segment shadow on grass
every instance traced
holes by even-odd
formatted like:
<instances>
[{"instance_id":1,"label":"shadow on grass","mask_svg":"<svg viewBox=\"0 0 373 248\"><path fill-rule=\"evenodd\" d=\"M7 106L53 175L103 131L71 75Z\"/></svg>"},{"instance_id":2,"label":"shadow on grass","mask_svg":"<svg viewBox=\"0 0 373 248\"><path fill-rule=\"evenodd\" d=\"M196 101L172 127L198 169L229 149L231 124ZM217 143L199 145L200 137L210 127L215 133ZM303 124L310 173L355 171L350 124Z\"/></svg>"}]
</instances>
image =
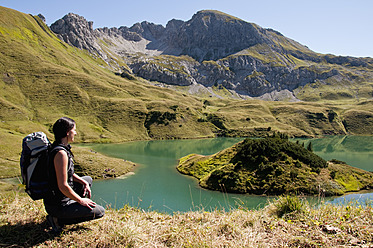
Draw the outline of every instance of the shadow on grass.
<instances>
[{"instance_id":1,"label":"shadow on grass","mask_svg":"<svg viewBox=\"0 0 373 248\"><path fill-rule=\"evenodd\" d=\"M61 234L54 234L50 227L46 221L40 223L34 222L22 224L6 225L0 226L0 247L27 247L36 246L43 243L48 240L51 240L61 235ZM72 232L80 230L85 227L77 226L69 229L64 229L64 233L68 232Z\"/></svg>"},{"instance_id":2,"label":"shadow on grass","mask_svg":"<svg viewBox=\"0 0 373 248\"><path fill-rule=\"evenodd\" d=\"M40 244L47 240L52 239L55 235L51 232L49 227L46 221L42 223L35 223L35 222L23 224L5 225L0 227L0 247L6 247L15 246L28 247Z\"/></svg>"}]
</instances>

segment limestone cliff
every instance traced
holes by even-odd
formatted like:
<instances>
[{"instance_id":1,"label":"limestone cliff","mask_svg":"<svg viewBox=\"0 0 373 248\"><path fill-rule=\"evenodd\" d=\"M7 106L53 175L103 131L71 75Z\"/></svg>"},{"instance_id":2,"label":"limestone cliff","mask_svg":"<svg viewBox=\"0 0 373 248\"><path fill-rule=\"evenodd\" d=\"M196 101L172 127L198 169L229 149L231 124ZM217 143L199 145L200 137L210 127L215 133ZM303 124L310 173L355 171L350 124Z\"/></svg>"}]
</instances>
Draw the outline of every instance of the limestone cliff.
<instances>
[{"instance_id":1,"label":"limestone cliff","mask_svg":"<svg viewBox=\"0 0 373 248\"><path fill-rule=\"evenodd\" d=\"M240 95L248 97L258 97L271 100L280 100L284 98L294 100L298 97L304 100L316 100L320 98L345 97L349 98L362 96L352 92L350 88L351 83L358 87L360 82L372 82L373 58L357 58L318 54L297 42L286 37L274 30L264 28L218 11L207 10L198 12L188 21L172 20L167 23L166 27L147 22L136 23L132 27L106 28L93 29L92 24L79 15L69 14L52 24L50 28L66 42L81 49L86 49L91 53L104 59L113 70L120 70L117 60L122 59L136 76L170 85L179 85L183 86L200 85L207 88L215 86L225 88ZM368 92L364 91L364 97L372 98L373 90L370 86ZM331 96L329 86L344 89L338 91ZM304 86L321 89L313 94ZM345 94L346 88L351 94Z\"/></svg>"}]
</instances>

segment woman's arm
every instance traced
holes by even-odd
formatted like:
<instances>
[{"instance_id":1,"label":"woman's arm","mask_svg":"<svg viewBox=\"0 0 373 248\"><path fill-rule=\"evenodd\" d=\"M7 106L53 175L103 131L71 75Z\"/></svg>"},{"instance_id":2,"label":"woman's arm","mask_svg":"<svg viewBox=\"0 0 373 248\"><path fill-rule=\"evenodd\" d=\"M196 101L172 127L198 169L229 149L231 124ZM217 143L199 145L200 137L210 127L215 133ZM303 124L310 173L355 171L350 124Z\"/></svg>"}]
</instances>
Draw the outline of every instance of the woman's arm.
<instances>
[{"instance_id":1,"label":"woman's arm","mask_svg":"<svg viewBox=\"0 0 373 248\"><path fill-rule=\"evenodd\" d=\"M57 180L57 184L60 191L67 197L75 201L84 206L86 206L90 208L95 207L96 203L91 200L88 198L81 198L70 186L67 181L68 177L67 172L68 166L68 162L69 160L66 152L62 150L61 150L59 151L58 151L54 158L54 163L56 174Z\"/></svg>"}]
</instances>

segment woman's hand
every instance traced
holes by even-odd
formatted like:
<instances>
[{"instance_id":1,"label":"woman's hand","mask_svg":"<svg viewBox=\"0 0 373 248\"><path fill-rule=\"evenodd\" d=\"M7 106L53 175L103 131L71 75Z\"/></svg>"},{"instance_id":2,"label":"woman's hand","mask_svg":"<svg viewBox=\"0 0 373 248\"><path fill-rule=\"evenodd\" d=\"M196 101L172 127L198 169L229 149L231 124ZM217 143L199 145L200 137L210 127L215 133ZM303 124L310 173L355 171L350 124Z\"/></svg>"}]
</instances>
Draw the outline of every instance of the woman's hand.
<instances>
[{"instance_id":1,"label":"woman's hand","mask_svg":"<svg viewBox=\"0 0 373 248\"><path fill-rule=\"evenodd\" d=\"M74 182L78 182L78 183L82 184L82 195L81 195L82 197L91 198L91 190L89 184L86 180L82 179L81 177L74 173L73 176L73 178Z\"/></svg>"},{"instance_id":2,"label":"woman's hand","mask_svg":"<svg viewBox=\"0 0 373 248\"><path fill-rule=\"evenodd\" d=\"M91 209L92 210L96 205L97 204L90 199L88 198L81 198L81 200L79 202L80 205L85 206Z\"/></svg>"},{"instance_id":3,"label":"woman's hand","mask_svg":"<svg viewBox=\"0 0 373 248\"><path fill-rule=\"evenodd\" d=\"M91 191L90 187L88 183L85 183L83 186L83 197L86 197L90 199L91 197Z\"/></svg>"}]
</instances>

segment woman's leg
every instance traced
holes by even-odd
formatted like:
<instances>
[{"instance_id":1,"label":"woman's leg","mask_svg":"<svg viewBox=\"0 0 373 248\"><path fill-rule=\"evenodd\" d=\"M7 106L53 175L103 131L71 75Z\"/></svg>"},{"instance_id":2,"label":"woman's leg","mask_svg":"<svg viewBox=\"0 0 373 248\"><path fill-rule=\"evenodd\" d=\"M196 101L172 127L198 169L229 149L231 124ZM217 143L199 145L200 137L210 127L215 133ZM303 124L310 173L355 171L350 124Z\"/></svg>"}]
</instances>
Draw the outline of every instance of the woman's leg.
<instances>
[{"instance_id":1,"label":"woman's leg","mask_svg":"<svg viewBox=\"0 0 373 248\"><path fill-rule=\"evenodd\" d=\"M91 220L98 219L104 216L105 212L104 208L100 205L96 205L93 209L91 209L85 206L81 206L78 202L70 200L67 205L62 207L60 213L57 217L60 225L65 225L74 224Z\"/></svg>"},{"instance_id":2,"label":"woman's leg","mask_svg":"<svg viewBox=\"0 0 373 248\"><path fill-rule=\"evenodd\" d=\"M104 216L105 211L103 207L99 205L97 205L92 209L81 205L75 201L70 199L64 206L57 206L45 205L46 211L52 216L58 218L58 225L74 224L82 222L100 218ZM74 191L83 197L83 188L81 184L74 182ZM91 187L92 184L92 178L89 176L84 176L83 179L88 182Z\"/></svg>"},{"instance_id":3,"label":"woman's leg","mask_svg":"<svg viewBox=\"0 0 373 248\"><path fill-rule=\"evenodd\" d=\"M75 201L71 200L62 209L62 216L57 218L60 224L74 224L82 222L100 218L104 216L105 211L103 207L97 204L92 210L89 208L81 205ZM84 193L82 184L74 182L74 191L82 197L84 197L83 194ZM83 176L82 179L88 182L90 187L91 187L93 179L89 176Z\"/></svg>"}]
</instances>

